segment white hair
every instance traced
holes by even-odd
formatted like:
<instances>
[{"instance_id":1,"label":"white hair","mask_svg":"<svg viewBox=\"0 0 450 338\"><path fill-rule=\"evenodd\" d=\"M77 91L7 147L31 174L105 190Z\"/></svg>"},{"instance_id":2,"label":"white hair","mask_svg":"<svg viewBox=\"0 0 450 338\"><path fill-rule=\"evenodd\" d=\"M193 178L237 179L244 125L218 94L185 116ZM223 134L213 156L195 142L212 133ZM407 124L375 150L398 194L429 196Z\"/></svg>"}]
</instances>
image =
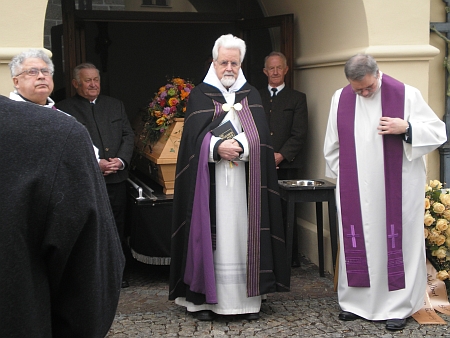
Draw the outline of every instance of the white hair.
<instances>
[{"instance_id":1,"label":"white hair","mask_svg":"<svg viewBox=\"0 0 450 338\"><path fill-rule=\"evenodd\" d=\"M226 34L228 35L223 35L216 40L212 51L213 61L217 61L219 49L221 47L228 49L239 49L240 53L240 61L242 64L246 51L246 46L245 42L241 39L232 35L233 34Z\"/></svg>"},{"instance_id":2,"label":"white hair","mask_svg":"<svg viewBox=\"0 0 450 338\"><path fill-rule=\"evenodd\" d=\"M53 63L46 53L42 50L38 49L30 49L27 51L25 51L13 57L9 65L10 70L12 78L22 71L22 65L27 59L31 58L35 58L43 60L47 65L47 67L52 74L54 71L54 67Z\"/></svg>"}]
</instances>

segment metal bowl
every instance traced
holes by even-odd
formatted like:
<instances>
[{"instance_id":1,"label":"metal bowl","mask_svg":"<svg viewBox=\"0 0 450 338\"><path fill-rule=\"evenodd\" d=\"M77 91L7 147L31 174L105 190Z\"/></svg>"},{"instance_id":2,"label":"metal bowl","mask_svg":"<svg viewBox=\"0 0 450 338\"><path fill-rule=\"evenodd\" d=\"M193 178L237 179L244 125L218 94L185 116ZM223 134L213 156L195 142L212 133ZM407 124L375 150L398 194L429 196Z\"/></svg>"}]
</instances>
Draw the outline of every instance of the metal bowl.
<instances>
[{"instance_id":1,"label":"metal bowl","mask_svg":"<svg viewBox=\"0 0 450 338\"><path fill-rule=\"evenodd\" d=\"M323 181L313 180L283 180L282 183L284 185L293 187L302 186L320 186L324 184L324 182Z\"/></svg>"}]
</instances>

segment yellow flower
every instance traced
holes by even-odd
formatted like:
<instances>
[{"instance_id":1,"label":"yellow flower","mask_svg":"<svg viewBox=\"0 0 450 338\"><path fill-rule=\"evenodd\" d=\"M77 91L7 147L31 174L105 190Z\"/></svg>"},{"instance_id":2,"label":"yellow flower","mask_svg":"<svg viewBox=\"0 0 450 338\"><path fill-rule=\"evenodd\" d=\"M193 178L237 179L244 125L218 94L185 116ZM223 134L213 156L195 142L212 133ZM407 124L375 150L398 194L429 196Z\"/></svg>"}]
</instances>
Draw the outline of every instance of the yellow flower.
<instances>
[{"instance_id":1,"label":"yellow flower","mask_svg":"<svg viewBox=\"0 0 450 338\"><path fill-rule=\"evenodd\" d=\"M441 246L436 250L432 251L432 256L434 256L438 258L439 259L444 259L446 256L447 251L446 248Z\"/></svg>"},{"instance_id":2,"label":"yellow flower","mask_svg":"<svg viewBox=\"0 0 450 338\"><path fill-rule=\"evenodd\" d=\"M444 244L446 241L446 236L442 235L439 235L436 239L435 241L436 245L440 246Z\"/></svg>"},{"instance_id":3,"label":"yellow flower","mask_svg":"<svg viewBox=\"0 0 450 338\"><path fill-rule=\"evenodd\" d=\"M430 207L430 202L428 198L425 198L425 209L427 209L427 211Z\"/></svg>"},{"instance_id":4,"label":"yellow flower","mask_svg":"<svg viewBox=\"0 0 450 338\"><path fill-rule=\"evenodd\" d=\"M430 184L429 184L432 188L441 189L442 187L442 183L438 180L430 180Z\"/></svg>"},{"instance_id":5,"label":"yellow flower","mask_svg":"<svg viewBox=\"0 0 450 338\"><path fill-rule=\"evenodd\" d=\"M450 194L441 194L440 196L440 200L444 205L449 206L450 206Z\"/></svg>"},{"instance_id":6,"label":"yellow flower","mask_svg":"<svg viewBox=\"0 0 450 338\"><path fill-rule=\"evenodd\" d=\"M439 239L440 234L437 230L433 228L434 229L430 230L428 238L430 242L430 243L435 244Z\"/></svg>"},{"instance_id":7,"label":"yellow flower","mask_svg":"<svg viewBox=\"0 0 450 338\"><path fill-rule=\"evenodd\" d=\"M443 281L444 280L448 279L449 277L449 275L447 271L443 270L442 270L438 272L436 276L439 279Z\"/></svg>"},{"instance_id":8,"label":"yellow flower","mask_svg":"<svg viewBox=\"0 0 450 338\"><path fill-rule=\"evenodd\" d=\"M442 214L447 220L450 220L450 210L446 209Z\"/></svg>"},{"instance_id":9,"label":"yellow flower","mask_svg":"<svg viewBox=\"0 0 450 338\"><path fill-rule=\"evenodd\" d=\"M444 212L445 210L445 206L442 204L438 202L437 202L433 204L433 211L436 213L440 214Z\"/></svg>"},{"instance_id":10,"label":"yellow flower","mask_svg":"<svg viewBox=\"0 0 450 338\"><path fill-rule=\"evenodd\" d=\"M450 239L448 236L445 242L446 247L450 248Z\"/></svg>"},{"instance_id":11,"label":"yellow flower","mask_svg":"<svg viewBox=\"0 0 450 338\"><path fill-rule=\"evenodd\" d=\"M448 221L445 219L441 219L443 218L439 219L438 219L436 223L436 229L440 231L441 232L446 231L448 228Z\"/></svg>"},{"instance_id":12,"label":"yellow flower","mask_svg":"<svg viewBox=\"0 0 450 338\"><path fill-rule=\"evenodd\" d=\"M165 123L166 120L165 117L159 117L161 118L157 119L156 124L159 126Z\"/></svg>"},{"instance_id":13,"label":"yellow flower","mask_svg":"<svg viewBox=\"0 0 450 338\"><path fill-rule=\"evenodd\" d=\"M427 226L431 226L434 222L435 220L428 211L427 212L424 217L424 225Z\"/></svg>"},{"instance_id":14,"label":"yellow flower","mask_svg":"<svg viewBox=\"0 0 450 338\"><path fill-rule=\"evenodd\" d=\"M426 240L429 236L429 230L426 228L424 228L424 237Z\"/></svg>"},{"instance_id":15,"label":"yellow flower","mask_svg":"<svg viewBox=\"0 0 450 338\"><path fill-rule=\"evenodd\" d=\"M432 190L432 189L427 183L425 186L425 192L433 191Z\"/></svg>"}]
</instances>

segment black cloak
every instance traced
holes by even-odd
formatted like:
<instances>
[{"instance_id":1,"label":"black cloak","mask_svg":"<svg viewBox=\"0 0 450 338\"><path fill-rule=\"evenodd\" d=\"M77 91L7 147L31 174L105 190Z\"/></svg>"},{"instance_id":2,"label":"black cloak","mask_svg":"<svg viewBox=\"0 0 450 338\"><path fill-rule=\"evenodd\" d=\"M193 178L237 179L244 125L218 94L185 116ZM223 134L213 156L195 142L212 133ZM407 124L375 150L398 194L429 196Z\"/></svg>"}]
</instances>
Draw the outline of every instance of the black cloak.
<instances>
[{"instance_id":1,"label":"black cloak","mask_svg":"<svg viewBox=\"0 0 450 338\"><path fill-rule=\"evenodd\" d=\"M215 107L213 100L222 104L226 103L225 99L218 89L202 82L192 90L189 99L177 162L173 211L169 299L173 300L179 297L185 297L189 301L197 305L205 303L205 295L190 291L189 286L184 283L183 278L185 271L186 261L198 162L200 148L205 134L219 125L226 114L224 113L218 117L214 118ZM289 291L290 279L290 268L287 263L284 231L274 154L269 138L269 132L260 96L255 88L246 83L236 92L236 103L247 97L249 107L260 139L261 201L260 247L259 274L259 295L275 292ZM210 208L212 232L214 238L215 228L215 192L214 185L215 163L209 163L210 178ZM247 162L246 168L247 182L249 171Z\"/></svg>"}]
</instances>

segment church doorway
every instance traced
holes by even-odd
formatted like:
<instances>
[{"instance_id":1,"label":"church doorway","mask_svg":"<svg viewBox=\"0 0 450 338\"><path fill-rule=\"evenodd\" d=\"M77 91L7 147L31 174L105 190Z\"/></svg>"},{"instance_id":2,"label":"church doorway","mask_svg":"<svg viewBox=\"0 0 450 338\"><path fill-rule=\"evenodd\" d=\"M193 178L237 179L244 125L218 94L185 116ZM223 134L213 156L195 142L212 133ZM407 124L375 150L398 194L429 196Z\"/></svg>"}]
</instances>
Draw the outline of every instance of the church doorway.
<instances>
[{"instance_id":1,"label":"church doorway","mask_svg":"<svg viewBox=\"0 0 450 338\"><path fill-rule=\"evenodd\" d=\"M62 0L63 25L54 28L55 34L52 34L52 49L56 69L65 75L55 80L55 101L74 94L71 85L71 69L81 62L92 62L101 70L102 92L123 101L131 122L141 108L147 105L157 90L171 78L175 76L188 79L195 83L201 82L211 62L211 52L215 39L221 35L230 33L243 38L247 45L247 54L242 66L248 82L258 88L266 86L266 78L262 71L264 57L273 50L281 51L286 55L291 69L293 60L293 14L271 17L264 17L257 0L230 0L218 2L223 8L211 7L211 0L189 0L192 5L199 9L198 12L171 12L153 11L108 11L92 9L92 0L79 0L77 4L72 0ZM292 75L286 81L288 85L292 85Z\"/></svg>"}]
</instances>

